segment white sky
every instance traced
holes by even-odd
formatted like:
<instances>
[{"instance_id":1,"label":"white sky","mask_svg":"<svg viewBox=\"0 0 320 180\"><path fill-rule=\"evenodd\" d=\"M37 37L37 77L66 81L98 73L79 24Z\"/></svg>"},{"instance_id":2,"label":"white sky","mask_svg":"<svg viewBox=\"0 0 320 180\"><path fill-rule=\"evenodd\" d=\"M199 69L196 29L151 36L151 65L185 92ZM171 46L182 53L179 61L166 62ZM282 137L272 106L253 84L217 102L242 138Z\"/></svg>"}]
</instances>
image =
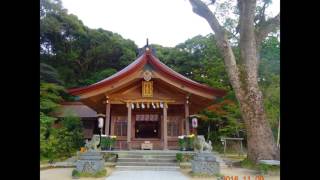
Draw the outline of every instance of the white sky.
<instances>
[{"instance_id":1,"label":"white sky","mask_svg":"<svg viewBox=\"0 0 320 180\"><path fill-rule=\"evenodd\" d=\"M120 34L124 38L133 40L140 48L146 44L146 38L149 38L149 44L158 44L165 46L172 47L188 39L200 34L202 35L206 35L213 32L205 20L194 13L188 0L62 0L63 6L70 13L77 15L80 20L82 20L85 25L91 28L100 28ZM272 16L280 11L280 0L273 0L273 4L269 7L269 11Z\"/></svg>"}]
</instances>

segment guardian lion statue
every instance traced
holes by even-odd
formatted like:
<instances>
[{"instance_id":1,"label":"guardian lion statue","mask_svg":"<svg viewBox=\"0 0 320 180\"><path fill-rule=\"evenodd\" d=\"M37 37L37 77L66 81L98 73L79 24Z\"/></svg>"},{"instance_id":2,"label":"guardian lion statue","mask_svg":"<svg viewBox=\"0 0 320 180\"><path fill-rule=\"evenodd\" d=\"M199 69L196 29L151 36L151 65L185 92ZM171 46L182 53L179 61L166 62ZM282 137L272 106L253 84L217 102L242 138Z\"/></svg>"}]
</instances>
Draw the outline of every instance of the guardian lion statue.
<instances>
[{"instance_id":1,"label":"guardian lion statue","mask_svg":"<svg viewBox=\"0 0 320 180\"><path fill-rule=\"evenodd\" d=\"M194 143L195 150L201 153L202 152L212 152L212 144L210 140L207 142L206 143L205 139L203 135L198 135Z\"/></svg>"},{"instance_id":2,"label":"guardian lion statue","mask_svg":"<svg viewBox=\"0 0 320 180\"><path fill-rule=\"evenodd\" d=\"M99 145L100 140L99 136L94 135L90 141L86 140L85 147L88 151L95 151L99 148L96 147Z\"/></svg>"}]
</instances>

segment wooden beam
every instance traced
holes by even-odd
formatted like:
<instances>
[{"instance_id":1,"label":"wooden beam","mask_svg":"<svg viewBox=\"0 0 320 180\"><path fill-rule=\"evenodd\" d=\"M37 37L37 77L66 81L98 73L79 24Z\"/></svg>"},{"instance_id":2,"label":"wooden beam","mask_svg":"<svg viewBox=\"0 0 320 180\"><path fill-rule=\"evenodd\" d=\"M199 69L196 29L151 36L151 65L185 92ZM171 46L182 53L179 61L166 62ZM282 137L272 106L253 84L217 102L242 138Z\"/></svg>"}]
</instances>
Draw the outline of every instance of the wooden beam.
<instances>
[{"instance_id":1,"label":"wooden beam","mask_svg":"<svg viewBox=\"0 0 320 180\"><path fill-rule=\"evenodd\" d=\"M168 103L174 103L175 101L176 100L162 99L163 100L157 99L132 99L130 100L122 100L123 102L128 103L139 103L143 102L144 103L149 103L147 102L152 103L152 102L155 103L161 103L159 102Z\"/></svg>"}]
</instances>

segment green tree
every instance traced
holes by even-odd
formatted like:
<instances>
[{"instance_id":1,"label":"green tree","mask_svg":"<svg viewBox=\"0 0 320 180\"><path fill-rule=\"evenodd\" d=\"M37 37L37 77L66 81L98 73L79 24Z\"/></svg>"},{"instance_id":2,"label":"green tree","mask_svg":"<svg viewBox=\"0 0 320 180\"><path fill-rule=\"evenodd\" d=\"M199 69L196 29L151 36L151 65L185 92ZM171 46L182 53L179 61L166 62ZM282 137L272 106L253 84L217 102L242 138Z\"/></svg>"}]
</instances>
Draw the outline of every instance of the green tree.
<instances>
[{"instance_id":1,"label":"green tree","mask_svg":"<svg viewBox=\"0 0 320 180\"><path fill-rule=\"evenodd\" d=\"M40 58L41 62L51 66L59 72L60 79L64 82L65 87L71 87L88 85L91 79L95 80L97 75L96 73L108 69L114 69L118 71L123 68L135 59L137 54L137 47L133 41L124 39L118 34L102 29L91 29L86 26L74 15L68 13L61 5L61 0L56 0L52 1L48 0L42 0L40 4Z\"/></svg>"}]
</instances>

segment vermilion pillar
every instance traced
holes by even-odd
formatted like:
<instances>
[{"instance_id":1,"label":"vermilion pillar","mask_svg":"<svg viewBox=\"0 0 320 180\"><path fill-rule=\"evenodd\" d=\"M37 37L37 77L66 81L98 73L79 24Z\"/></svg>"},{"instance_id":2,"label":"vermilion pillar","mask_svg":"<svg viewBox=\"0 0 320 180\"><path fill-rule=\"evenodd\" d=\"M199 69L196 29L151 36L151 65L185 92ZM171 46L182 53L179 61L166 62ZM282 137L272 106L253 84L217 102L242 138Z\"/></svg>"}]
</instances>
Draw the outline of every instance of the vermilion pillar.
<instances>
[{"instance_id":1,"label":"vermilion pillar","mask_svg":"<svg viewBox=\"0 0 320 180\"><path fill-rule=\"evenodd\" d=\"M127 123L127 141L128 149L131 149L131 143L130 145L131 141L131 111L132 113L131 108L131 103L128 103L127 105L128 111L127 120L128 118Z\"/></svg>"},{"instance_id":2,"label":"vermilion pillar","mask_svg":"<svg viewBox=\"0 0 320 180\"><path fill-rule=\"evenodd\" d=\"M168 149L168 144L167 129L167 104L165 104L163 108L163 132L164 144L163 149L166 150Z\"/></svg>"},{"instance_id":3,"label":"vermilion pillar","mask_svg":"<svg viewBox=\"0 0 320 180\"><path fill-rule=\"evenodd\" d=\"M189 123L189 97L187 97L187 99L185 103L185 116L186 130L186 134L189 135L190 134Z\"/></svg>"},{"instance_id":4,"label":"vermilion pillar","mask_svg":"<svg viewBox=\"0 0 320 180\"><path fill-rule=\"evenodd\" d=\"M106 111L105 126L105 133L106 135L110 135L109 131L110 127L110 107L111 105L109 101L108 97L106 97Z\"/></svg>"}]
</instances>

